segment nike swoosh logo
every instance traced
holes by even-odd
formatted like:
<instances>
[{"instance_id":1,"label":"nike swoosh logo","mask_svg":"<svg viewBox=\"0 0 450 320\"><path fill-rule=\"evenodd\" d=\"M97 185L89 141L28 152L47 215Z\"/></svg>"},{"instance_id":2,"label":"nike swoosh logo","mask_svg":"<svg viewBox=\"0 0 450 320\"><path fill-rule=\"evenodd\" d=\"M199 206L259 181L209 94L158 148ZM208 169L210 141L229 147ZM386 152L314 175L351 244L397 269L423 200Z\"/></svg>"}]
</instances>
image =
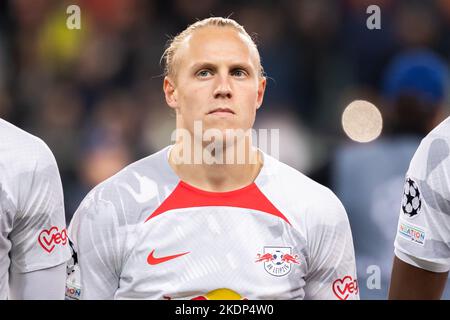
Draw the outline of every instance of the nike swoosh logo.
<instances>
[{"instance_id":1,"label":"nike swoosh logo","mask_svg":"<svg viewBox=\"0 0 450 320\"><path fill-rule=\"evenodd\" d=\"M191 252L187 252L173 255L162 257L155 257L154 254L155 250L152 250L147 259L148 264L152 265L156 265L173 259L180 257L189 253Z\"/></svg>"}]
</instances>

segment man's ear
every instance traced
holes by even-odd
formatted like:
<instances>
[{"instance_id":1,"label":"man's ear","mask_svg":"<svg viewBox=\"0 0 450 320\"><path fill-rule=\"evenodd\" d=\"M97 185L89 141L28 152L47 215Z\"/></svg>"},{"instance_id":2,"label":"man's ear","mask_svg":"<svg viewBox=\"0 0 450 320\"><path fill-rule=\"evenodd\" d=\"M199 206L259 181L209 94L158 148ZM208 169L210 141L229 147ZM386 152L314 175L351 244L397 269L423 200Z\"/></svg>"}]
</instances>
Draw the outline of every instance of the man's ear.
<instances>
[{"instance_id":1,"label":"man's ear","mask_svg":"<svg viewBox=\"0 0 450 320\"><path fill-rule=\"evenodd\" d=\"M266 77L262 77L259 81L258 87L257 98L257 108L255 109L259 109L263 102L264 95L266 86Z\"/></svg>"},{"instance_id":2,"label":"man's ear","mask_svg":"<svg viewBox=\"0 0 450 320\"><path fill-rule=\"evenodd\" d=\"M164 77L163 86L163 90L165 94L166 103L172 108L176 109L178 106L177 97L177 93L176 88L174 82L170 77L166 76Z\"/></svg>"}]
</instances>

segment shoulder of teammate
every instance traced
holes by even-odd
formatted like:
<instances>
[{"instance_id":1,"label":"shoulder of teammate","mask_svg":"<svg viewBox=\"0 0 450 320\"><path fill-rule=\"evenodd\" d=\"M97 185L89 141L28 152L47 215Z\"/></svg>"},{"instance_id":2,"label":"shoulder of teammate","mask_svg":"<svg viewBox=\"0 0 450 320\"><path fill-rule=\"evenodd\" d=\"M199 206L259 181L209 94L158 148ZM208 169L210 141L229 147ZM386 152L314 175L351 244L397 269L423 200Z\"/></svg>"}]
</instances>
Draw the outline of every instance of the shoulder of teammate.
<instances>
[{"instance_id":1,"label":"shoulder of teammate","mask_svg":"<svg viewBox=\"0 0 450 320\"><path fill-rule=\"evenodd\" d=\"M2 160L10 162L8 166L13 172L15 174L35 174L49 167L53 169L57 168L56 160L52 152L46 143L40 138L17 127L12 124L0 119L0 132L5 139L4 143L6 144L8 152Z\"/></svg>"},{"instance_id":2,"label":"shoulder of teammate","mask_svg":"<svg viewBox=\"0 0 450 320\"><path fill-rule=\"evenodd\" d=\"M436 165L450 161L449 157L450 153L450 117L449 117L432 130L427 136L423 138L412 158L408 170L407 175L413 175L422 180L428 178L432 170L436 169Z\"/></svg>"},{"instance_id":3,"label":"shoulder of teammate","mask_svg":"<svg viewBox=\"0 0 450 320\"><path fill-rule=\"evenodd\" d=\"M421 142L411 161L405 179L405 184L401 201L399 221L395 243L395 252L398 258L411 265L435 272L442 272L450 270L450 235L450 173L448 169L450 165L450 118L447 118L429 133Z\"/></svg>"},{"instance_id":4,"label":"shoulder of teammate","mask_svg":"<svg viewBox=\"0 0 450 320\"><path fill-rule=\"evenodd\" d=\"M15 219L19 217L28 213L46 214L46 210L32 210L35 205L32 200L41 200L51 194L58 195L57 200L59 200L59 194L62 198L62 186L58 169L54 155L43 140L1 119L0 120L0 135L2 138L1 144L2 151L0 159L0 164L8 169L3 175L4 182L8 187L10 198L15 208ZM60 202L64 201L61 197Z\"/></svg>"},{"instance_id":5,"label":"shoulder of teammate","mask_svg":"<svg viewBox=\"0 0 450 320\"><path fill-rule=\"evenodd\" d=\"M35 198L33 194L37 195L40 199L50 199L52 203L58 206L61 210L53 210L49 207L47 211L53 211L53 214L62 216L65 222L64 211L64 203L62 183L57 163L53 153L45 142L41 139L30 134L26 142L20 146L24 151L25 161L18 161L21 165L16 167L16 180L19 184L22 191L23 198L18 200L22 203L22 206L26 206L25 202L29 202L30 200Z\"/></svg>"},{"instance_id":6,"label":"shoulder of teammate","mask_svg":"<svg viewBox=\"0 0 450 320\"><path fill-rule=\"evenodd\" d=\"M442 200L450 201L450 172L448 169L450 165L450 117L449 117L432 130L421 142L411 160L405 179L407 181L412 179L416 185L424 202L430 204L434 211L448 211L450 208L443 206ZM439 202L434 205L433 202Z\"/></svg>"},{"instance_id":7,"label":"shoulder of teammate","mask_svg":"<svg viewBox=\"0 0 450 320\"><path fill-rule=\"evenodd\" d=\"M1 146L7 151L3 152L0 160L8 170L5 176L13 200L16 206L16 219L23 218L29 219L31 215L51 215L55 216L59 215L64 218L63 198L62 185L57 164L54 156L47 144L41 139L5 121L0 119L0 133L4 139Z\"/></svg>"}]
</instances>

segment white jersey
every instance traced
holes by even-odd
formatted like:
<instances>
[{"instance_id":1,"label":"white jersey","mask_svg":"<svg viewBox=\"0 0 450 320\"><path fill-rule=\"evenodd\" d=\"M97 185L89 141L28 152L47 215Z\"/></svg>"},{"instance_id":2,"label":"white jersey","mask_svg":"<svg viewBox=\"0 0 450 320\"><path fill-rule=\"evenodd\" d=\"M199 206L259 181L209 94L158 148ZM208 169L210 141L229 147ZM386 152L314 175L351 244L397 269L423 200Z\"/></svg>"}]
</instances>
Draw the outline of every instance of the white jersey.
<instances>
[{"instance_id":1,"label":"white jersey","mask_svg":"<svg viewBox=\"0 0 450 320\"><path fill-rule=\"evenodd\" d=\"M67 282L68 297L86 299L348 299L359 299L352 234L344 207L332 192L288 166L265 154L263 166L255 182L243 188L228 192L211 192L200 190L180 180L168 163L170 146L131 165L93 189L83 201L74 216L69 228L69 235L76 253L74 257L78 264L69 268L73 272Z\"/></svg>"},{"instance_id":2,"label":"white jersey","mask_svg":"<svg viewBox=\"0 0 450 320\"><path fill-rule=\"evenodd\" d=\"M43 141L1 119L0 120L0 299L6 299L8 295L9 272L24 273L52 267L63 263L70 258L65 221L62 187L57 165L52 153Z\"/></svg>"},{"instance_id":3,"label":"white jersey","mask_svg":"<svg viewBox=\"0 0 450 320\"><path fill-rule=\"evenodd\" d=\"M450 270L450 118L447 118L423 139L413 158L407 171L403 197L400 212L400 216L395 243L395 253L398 258L414 266L434 272L445 272Z\"/></svg>"}]
</instances>

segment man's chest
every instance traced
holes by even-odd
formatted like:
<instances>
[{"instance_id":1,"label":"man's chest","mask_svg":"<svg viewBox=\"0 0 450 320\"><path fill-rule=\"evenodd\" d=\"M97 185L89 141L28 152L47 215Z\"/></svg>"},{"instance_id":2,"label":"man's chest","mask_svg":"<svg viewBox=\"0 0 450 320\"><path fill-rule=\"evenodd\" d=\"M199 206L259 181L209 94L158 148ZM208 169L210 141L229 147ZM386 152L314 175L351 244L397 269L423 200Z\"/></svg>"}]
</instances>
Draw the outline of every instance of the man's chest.
<instances>
[{"instance_id":1,"label":"man's chest","mask_svg":"<svg viewBox=\"0 0 450 320\"><path fill-rule=\"evenodd\" d=\"M302 297L303 276L307 273L308 256L305 239L283 220L251 209L223 207L205 207L184 209L166 213L157 219L148 221L135 232L128 256L122 268L120 288L117 294L132 295L142 293L153 299L164 298L168 299L212 297L227 295L250 299Z\"/></svg>"}]
</instances>

